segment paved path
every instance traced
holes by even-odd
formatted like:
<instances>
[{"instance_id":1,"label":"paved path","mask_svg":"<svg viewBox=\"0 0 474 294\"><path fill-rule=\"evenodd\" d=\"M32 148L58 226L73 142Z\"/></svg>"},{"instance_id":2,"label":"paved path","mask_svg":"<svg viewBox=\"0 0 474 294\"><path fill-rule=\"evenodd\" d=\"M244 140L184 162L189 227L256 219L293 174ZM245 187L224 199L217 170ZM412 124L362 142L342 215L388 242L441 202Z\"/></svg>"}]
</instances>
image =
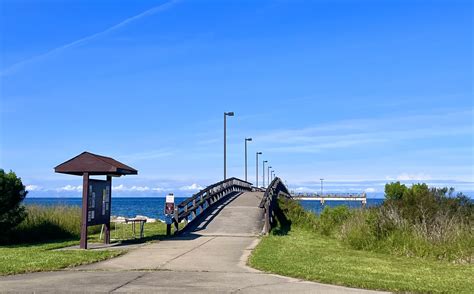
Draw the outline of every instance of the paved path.
<instances>
[{"instance_id":1,"label":"paved path","mask_svg":"<svg viewBox=\"0 0 474 294\"><path fill-rule=\"evenodd\" d=\"M120 257L94 264L61 271L19 275L0 278L0 292L51 292L55 293L74 292L103 292L176 293L232 293L236 292L249 293L370 293L374 292L310 282L264 273L246 266L246 261L251 251L258 243L258 236L263 228L262 213L258 206L263 193L258 192L248 192L232 197L220 206L213 209L202 222L194 224L188 232L179 237L140 247Z\"/></svg>"}]
</instances>

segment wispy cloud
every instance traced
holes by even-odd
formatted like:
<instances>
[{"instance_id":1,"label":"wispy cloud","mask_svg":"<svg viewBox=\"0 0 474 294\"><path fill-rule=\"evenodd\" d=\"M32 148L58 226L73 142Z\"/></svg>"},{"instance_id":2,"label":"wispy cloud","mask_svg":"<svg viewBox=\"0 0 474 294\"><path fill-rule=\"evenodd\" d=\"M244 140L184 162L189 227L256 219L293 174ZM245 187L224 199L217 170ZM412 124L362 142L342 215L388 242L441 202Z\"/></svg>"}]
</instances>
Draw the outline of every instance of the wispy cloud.
<instances>
[{"instance_id":1,"label":"wispy cloud","mask_svg":"<svg viewBox=\"0 0 474 294\"><path fill-rule=\"evenodd\" d=\"M203 187L198 184L194 183L192 185L186 186L181 187L180 190L185 191L198 191L203 189Z\"/></svg>"},{"instance_id":2,"label":"wispy cloud","mask_svg":"<svg viewBox=\"0 0 474 294\"><path fill-rule=\"evenodd\" d=\"M43 58L51 56L67 49L83 45L93 40L104 36L125 26L142 18L150 16L159 12L164 11L170 8L180 1L178 0L172 0L162 4L145 11L134 16L128 18L106 29L101 31L79 39L61 46L57 47L46 52L29 58L12 65L4 69L0 72L0 76L4 76L30 63Z\"/></svg>"},{"instance_id":3,"label":"wispy cloud","mask_svg":"<svg viewBox=\"0 0 474 294\"><path fill-rule=\"evenodd\" d=\"M334 149L351 148L357 146L381 145L393 142L449 136L464 135L471 135L474 130L470 119L474 114L472 110L455 110L448 112L443 112L427 115L415 115L400 117L393 117L337 121L329 124L324 124L298 129L275 130L258 136L258 142L265 146L270 145L266 150L276 152L317 153L326 150Z\"/></svg>"}]
</instances>

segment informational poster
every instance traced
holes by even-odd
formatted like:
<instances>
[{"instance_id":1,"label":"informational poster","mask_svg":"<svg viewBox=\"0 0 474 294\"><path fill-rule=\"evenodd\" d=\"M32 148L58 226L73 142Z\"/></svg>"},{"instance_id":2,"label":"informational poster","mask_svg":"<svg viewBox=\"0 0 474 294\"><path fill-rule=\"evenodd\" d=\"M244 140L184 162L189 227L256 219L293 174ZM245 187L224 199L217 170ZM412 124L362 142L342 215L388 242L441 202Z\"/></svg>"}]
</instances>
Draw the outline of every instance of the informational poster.
<instances>
[{"instance_id":1,"label":"informational poster","mask_svg":"<svg viewBox=\"0 0 474 294\"><path fill-rule=\"evenodd\" d=\"M164 214L167 215L173 215L174 213L175 208L174 199L174 195L170 193L166 196L165 205L165 209Z\"/></svg>"},{"instance_id":2,"label":"informational poster","mask_svg":"<svg viewBox=\"0 0 474 294\"><path fill-rule=\"evenodd\" d=\"M110 209L111 191L110 182L103 180L89 179L88 204L87 225L94 225L105 224L110 222Z\"/></svg>"}]
</instances>

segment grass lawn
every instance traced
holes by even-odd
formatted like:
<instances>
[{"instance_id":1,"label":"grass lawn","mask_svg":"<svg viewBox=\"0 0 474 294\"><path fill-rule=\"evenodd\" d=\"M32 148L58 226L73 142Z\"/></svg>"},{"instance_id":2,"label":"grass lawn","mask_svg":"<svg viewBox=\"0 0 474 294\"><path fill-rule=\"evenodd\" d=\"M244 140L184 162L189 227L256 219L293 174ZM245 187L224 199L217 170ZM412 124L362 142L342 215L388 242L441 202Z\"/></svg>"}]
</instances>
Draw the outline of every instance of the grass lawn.
<instances>
[{"instance_id":1,"label":"grass lawn","mask_svg":"<svg viewBox=\"0 0 474 294\"><path fill-rule=\"evenodd\" d=\"M16 245L0 246L0 275L5 275L32 272L56 270L100 261L123 254L126 251L120 250L53 250L79 244L79 240L61 240L47 243L35 244L20 244ZM164 238L166 233L166 225L158 222L145 224L144 235L144 239L134 239L132 234L131 225L123 225L117 226L117 232L113 231L111 233L112 238L117 238L117 240L112 239L113 242L116 241L135 243L136 242L147 242ZM89 242L104 242L99 240L99 233L89 235ZM137 227L137 237L138 235L138 225ZM112 225L112 230L114 229L114 225Z\"/></svg>"},{"instance_id":2,"label":"grass lawn","mask_svg":"<svg viewBox=\"0 0 474 294\"><path fill-rule=\"evenodd\" d=\"M337 240L293 226L286 236L270 235L265 237L253 252L248 263L253 267L265 271L307 280L353 287L394 291L424 292L437 293L473 293L474 285L474 266L467 264L455 264L418 258L398 257L386 254L350 249L341 244Z\"/></svg>"},{"instance_id":3,"label":"grass lawn","mask_svg":"<svg viewBox=\"0 0 474 294\"><path fill-rule=\"evenodd\" d=\"M159 222L152 223L145 223L144 232L144 238L138 240L139 234L139 226L137 223L135 230L135 238L134 238L131 224L118 224L115 226L112 222L111 227L111 242L119 241L122 242L146 242L158 240L166 238L166 224ZM100 233L91 234L88 238L89 242L103 242L103 240L99 240ZM184 224L179 224L179 229L183 228ZM172 228L172 234L174 231L174 225Z\"/></svg>"},{"instance_id":4,"label":"grass lawn","mask_svg":"<svg viewBox=\"0 0 474 294\"><path fill-rule=\"evenodd\" d=\"M0 275L5 275L31 272L55 270L100 261L120 255L124 252L117 250L97 251L75 250L53 250L77 244L79 241L59 241L55 242L39 244L0 246Z\"/></svg>"}]
</instances>

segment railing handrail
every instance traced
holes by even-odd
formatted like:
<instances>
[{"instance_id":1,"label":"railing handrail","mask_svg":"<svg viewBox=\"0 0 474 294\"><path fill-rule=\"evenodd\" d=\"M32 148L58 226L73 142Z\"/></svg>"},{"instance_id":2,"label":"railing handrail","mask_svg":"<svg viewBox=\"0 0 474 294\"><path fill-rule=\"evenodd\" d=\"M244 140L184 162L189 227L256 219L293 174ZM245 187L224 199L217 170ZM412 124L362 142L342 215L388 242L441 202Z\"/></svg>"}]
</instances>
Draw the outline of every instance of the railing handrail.
<instances>
[{"instance_id":1,"label":"railing handrail","mask_svg":"<svg viewBox=\"0 0 474 294\"><path fill-rule=\"evenodd\" d=\"M223 180L214 184L210 185L196 193L189 197L184 200L177 205L180 208L182 208L186 206L187 204L196 199L207 192L218 186L230 181L237 180L244 183L251 185L251 183L237 178L236 177L232 177L225 180Z\"/></svg>"},{"instance_id":2,"label":"railing handrail","mask_svg":"<svg viewBox=\"0 0 474 294\"><path fill-rule=\"evenodd\" d=\"M367 196L365 192L361 193L329 193L321 195L322 194L316 193L293 193L292 196L295 197L315 197L328 198L332 197L347 198L366 198Z\"/></svg>"},{"instance_id":3,"label":"railing handrail","mask_svg":"<svg viewBox=\"0 0 474 294\"><path fill-rule=\"evenodd\" d=\"M224 197L236 192L249 191L252 189L252 183L233 177L213 184L201 190L190 197L187 198L175 206L175 213L173 221L174 223L176 232L178 232L178 224L184 219L187 225L190 214L192 217L191 222L205 210Z\"/></svg>"},{"instance_id":4,"label":"railing handrail","mask_svg":"<svg viewBox=\"0 0 474 294\"><path fill-rule=\"evenodd\" d=\"M259 207L264 209L264 217L265 225L264 223L263 233L268 234L274 221L274 213L275 201L277 201L278 196L283 195L288 198L292 198L291 194L286 186L280 178L276 177L273 180L267 188L261 201Z\"/></svg>"},{"instance_id":5,"label":"railing handrail","mask_svg":"<svg viewBox=\"0 0 474 294\"><path fill-rule=\"evenodd\" d=\"M267 188L265 191L264 195L259 206L261 208L263 208L265 203L269 200L271 200L271 199L277 188L280 188L278 192L283 192L289 196L288 198L291 198L291 195L289 191L280 178L276 177Z\"/></svg>"}]
</instances>

